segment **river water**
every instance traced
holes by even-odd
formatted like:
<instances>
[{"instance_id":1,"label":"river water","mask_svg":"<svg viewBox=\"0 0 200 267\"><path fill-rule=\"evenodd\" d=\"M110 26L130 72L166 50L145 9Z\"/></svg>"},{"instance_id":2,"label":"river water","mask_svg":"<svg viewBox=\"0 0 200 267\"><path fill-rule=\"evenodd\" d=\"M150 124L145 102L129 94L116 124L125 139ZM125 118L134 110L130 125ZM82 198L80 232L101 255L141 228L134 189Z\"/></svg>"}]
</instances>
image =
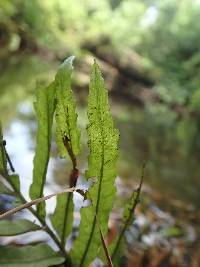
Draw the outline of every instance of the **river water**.
<instances>
[{"instance_id":1,"label":"river water","mask_svg":"<svg viewBox=\"0 0 200 267\"><path fill-rule=\"evenodd\" d=\"M140 176L141 167L144 162L146 163L146 170L145 183L151 185L154 189L171 198L179 199L198 208L200 205L200 196L199 192L200 188L200 167L199 163L200 157L198 153L196 138L192 138L188 133L188 129L193 129L193 124L187 121L178 121L175 114L169 110L166 112L162 106L149 105L142 109L131 105L125 102L119 103L111 98L111 111L113 115L116 127L120 130L120 155L118 165L118 174L125 181L138 181ZM37 61L31 59L31 65L23 62L20 65L14 64L3 73L0 82L1 89L0 94L0 117L3 123L5 139L7 140L7 148L13 162L17 171L20 175L23 185L23 189L27 196L28 188L31 181L32 173L32 162L34 154L35 138L37 124L33 108L35 79L43 77L48 80L55 71L55 66L51 67L46 63L39 64ZM52 149L52 155L48 171L48 178L46 190L58 189L60 185L65 184L67 175L69 173L70 165L59 158L56 152L55 143L53 140ZM83 150L79 160L80 168L84 170L87 166L87 149L85 149L87 141L87 136L84 129L87 122L85 105L79 106L79 114L78 123L82 130Z\"/></svg>"}]
</instances>

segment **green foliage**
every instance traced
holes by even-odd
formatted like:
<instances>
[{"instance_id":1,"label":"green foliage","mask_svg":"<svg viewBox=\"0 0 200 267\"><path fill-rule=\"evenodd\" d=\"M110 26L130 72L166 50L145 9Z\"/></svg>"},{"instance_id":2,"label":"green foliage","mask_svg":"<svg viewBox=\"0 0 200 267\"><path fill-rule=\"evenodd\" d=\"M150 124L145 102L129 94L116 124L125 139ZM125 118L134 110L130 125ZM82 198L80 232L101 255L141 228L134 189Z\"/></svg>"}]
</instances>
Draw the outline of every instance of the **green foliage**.
<instances>
[{"instance_id":1,"label":"green foliage","mask_svg":"<svg viewBox=\"0 0 200 267\"><path fill-rule=\"evenodd\" d=\"M27 232L40 230L41 229L39 226L32 222L28 220L24 219L21 219L17 220L13 220L15 221L8 220L4 220L0 221L0 236L10 236L19 235Z\"/></svg>"},{"instance_id":2,"label":"green foliage","mask_svg":"<svg viewBox=\"0 0 200 267\"><path fill-rule=\"evenodd\" d=\"M36 140L36 151L34 159L33 177L33 181L30 187L30 195L33 201L27 202L20 191L20 184L18 174L10 174L13 169L7 152L5 146L2 133L0 128L0 173L2 176L2 181L0 181L0 194L14 194L20 201L23 205L15 208L8 214L13 214L22 209L27 208L37 220L37 224L25 219L20 219L12 221L5 219L6 213L0 216L3 220L0 221L0 236L8 236L19 235L27 232L39 230L46 231L55 243L59 249L58 253L52 250L50 247L43 243L32 246L17 247L13 246L2 247L0 250L0 265L17 267L20 266L35 266L36 262L39 267L57 265L64 262L65 266L88 266L98 255L103 261L107 260L109 266L112 266L111 259L104 239L108 232L108 221L110 212L112 208L116 190L114 183L116 175L116 164L118 156L118 143L119 135L118 130L114 128L113 122L108 101L108 94L99 67L96 62L93 64L89 88L88 107L88 123L87 127L89 154L88 157L88 169L85 173L85 177L88 182L93 181L88 190L84 191L76 186L79 173L77 163L77 156L80 151L80 131L77 126L77 117L75 100L71 88L71 83L72 65L73 57L66 60L60 67L53 82L49 86L37 85L35 108L38 122L38 128ZM74 188L67 191L66 188L61 192L49 196L43 197L43 193L46 180L46 176L50 154L52 134L52 128L54 113L56 118L57 140L58 149L61 157L68 155L72 163L72 169L69 181L69 186ZM65 246L67 238L72 232L74 206L73 201L73 193L75 190L91 203L81 209L81 223L79 229L79 235L73 245L70 253L66 253ZM53 215L51 215L51 220L54 231L52 231L47 222L44 201L57 194L57 204ZM132 197L130 200L131 210L131 217L134 210L134 206L138 200ZM117 250L126 230L121 230L120 239L116 242ZM125 213L130 213L129 208L125 207ZM32 205L36 205L36 209L31 208ZM3 183L5 178L7 183ZM125 223L126 228L129 224ZM130 224L130 215L128 221ZM8 168L10 164L10 170Z\"/></svg>"},{"instance_id":3,"label":"green foliage","mask_svg":"<svg viewBox=\"0 0 200 267\"><path fill-rule=\"evenodd\" d=\"M141 179L139 187L134 191L133 192L131 196L125 205L124 208L122 220L121 231L119 235L115 238L110 247L110 250L111 258L116 266L119 265L120 259L123 254L123 252L125 248L125 237L124 235L125 233L129 228L133 222L134 220L134 215L135 209L139 201L141 190L142 185L144 176L145 165L143 165L142 170Z\"/></svg>"},{"instance_id":4,"label":"green foliage","mask_svg":"<svg viewBox=\"0 0 200 267\"><path fill-rule=\"evenodd\" d=\"M73 194L71 193L67 195L66 194L58 196L57 197L57 203L56 208L53 215L51 217L52 224L54 228L57 232L62 241L63 245L64 244L66 243L66 239L72 231L73 217L74 206L73 203L73 197L72 199Z\"/></svg>"},{"instance_id":5,"label":"green foliage","mask_svg":"<svg viewBox=\"0 0 200 267\"><path fill-rule=\"evenodd\" d=\"M38 85L36 95L35 109L37 114L38 122L37 142L36 147L36 151L34 159L33 182L30 188L30 196L32 199L39 198L43 196L44 185L46 180L46 176L49 159L50 154L51 138L51 130L53 121L53 117L55 108L55 102L54 98L55 88L54 83L52 83L47 87L42 85ZM40 217L43 219L45 218L45 208L44 203L37 205L37 211Z\"/></svg>"},{"instance_id":6,"label":"green foliage","mask_svg":"<svg viewBox=\"0 0 200 267\"><path fill-rule=\"evenodd\" d=\"M77 114L75 108L76 105L74 99L71 88L71 84L72 64L74 57L70 57L61 65L55 78L56 96L56 107L57 139L56 137L57 143L61 157L66 156L67 152L72 161L73 169L76 172L77 165L75 156L79 153L80 149L80 131L77 126ZM71 192L68 196L64 195L57 196L57 205L54 213L51 218L53 225L62 241L64 245L66 241L66 237L70 234L72 230L73 216L73 211L74 207L73 202L73 195ZM75 180L72 184L70 180L71 186L75 186L76 182Z\"/></svg>"},{"instance_id":7,"label":"green foliage","mask_svg":"<svg viewBox=\"0 0 200 267\"><path fill-rule=\"evenodd\" d=\"M8 176L9 181L12 185L14 187L15 191L20 192L20 183L19 176L15 174L11 175Z\"/></svg>"},{"instance_id":8,"label":"green foliage","mask_svg":"<svg viewBox=\"0 0 200 267\"><path fill-rule=\"evenodd\" d=\"M191 1L187 0L179 1L166 0L155 2L154 9L155 16L153 22L148 24L141 35L141 41L136 48L137 51L148 59L157 74L157 81L166 88L169 96L173 99L173 103L179 103L184 104L189 103L194 91L199 90L199 73L200 53L198 44L200 40L200 27L198 22L198 18L200 14L200 10L198 1Z\"/></svg>"},{"instance_id":9,"label":"green foliage","mask_svg":"<svg viewBox=\"0 0 200 267\"><path fill-rule=\"evenodd\" d=\"M5 194L12 195L14 192L4 185L5 184L0 181L0 194Z\"/></svg>"},{"instance_id":10,"label":"green foliage","mask_svg":"<svg viewBox=\"0 0 200 267\"><path fill-rule=\"evenodd\" d=\"M98 0L88 1L67 1L63 0L41 1L37 0L33 1L23 0L14 1L8 0L3 0L0 4L0 29L2 28L3 41L8 44L6 50L8 54L6 58L15 49L20 49L20 44L24 44L31 47L36 43L39 47L47 46L55 51L65 51L66 47L70 47L74 50L81 50L82 43L89 43L95 40L108 40L107 47L111 50L123 51L132 49L138 53L141 59L141 65L148 66L156 81L156 88L164 89L165 93L163 99L166 104L177 103L181 105L185 105L190 104L191 99L199 89L199 65L200 59L198 42L199 44L200 28L198 20L200 14L198 1L178 0L151 1L127 0L102 0L100 4ZM5 54L5 50L1 53Z\"/></svg>"},{"instance_id":11,"label":"green foliage","mask_svg":"<svg viewBox=\"0 0 200 267\"><path fill-rule=\"evenodd\" d=\"M101 0L101 3L97 0L90 1L88 0L67 1L63 0L43 0L42 2L38 0L33 1L25 0L11 1L13 0L8 0L0 2L0 23L5 33L6 44L4 53L8 53L19 49L22 41L29 49L36 44L40 46L49 47L55 51L62 49L66 49L66 47L70 47L74 50L80 50L81 44L87 40L89 41L97 39L103 35L107 36L111 39L111 43L116 47L121 46L128 46L132 47L140 41L141 30L140 29L141 19L144 15L148 5L142 1L136 0L133 1L129 0L118 1L117 5L113 1ZM115 31L117 27L120 31Z\"/></svg>"},{"instance_id":12,"label":"green foliage","mask_svg":"<svg viewBox=\"0 0 200 267\"><path fill-rule=\"evenodd\" d=\"M39 267L45 267L54 266L60 264L64 261L64 258L60 256L57 252L53 251L48 245L44 244L38 244L33 246L17 247L11 246L1 247L0 250L0 265L3 267L19 267L24 266L29 267L33 267L37 265Z\"/></svg>"},{"instance_id":13,"label":"green foliage","mask_svg":"<svg viewBox=\"0 0 200 267\"><path fill-rule=\"evenodd\" d=\"M57 74L55 78L56 96L56 114L57 130L58 138L57 136L58 148L62 144L60 151L60 155L66 154L66 149L63 143L63 139L67 138L71 149L74 155L78 154L80 150L80 131L77 127L77 114L75 108L76 105L74 99L71 88L71 84L72 64L74 57L70 57L61 65ZM64 154L63 149L65 152Z\"/></svg>"},{"instance_id":14,"label":"green foliage","mask_svg":"<svg viewBox=\"0 0 200 267\"><path fill-rule=\"evenodd\" d=\"M81 210L81 216L80 234L73 248L72 257L78 266L87 266L94 259L101 243L100 235L96 220L95 213L98 216L100 224L102 228L103 235L107 235L109 213L112 207L115 190L114 182L116 175L116 162L118 153L117 148L119 135L117 130L113 126L113 122L109 112L109 109L107 93L98 65L94 63L92 70L90 86L89 87L88 110L88 115L89 123L87 127L88 137L88 144L90 151L88 159L88 169L86 172L86 177L87 179L95 177L97 181L90 189L87 195L93 204Z\"/></svg>"}]
</instances>

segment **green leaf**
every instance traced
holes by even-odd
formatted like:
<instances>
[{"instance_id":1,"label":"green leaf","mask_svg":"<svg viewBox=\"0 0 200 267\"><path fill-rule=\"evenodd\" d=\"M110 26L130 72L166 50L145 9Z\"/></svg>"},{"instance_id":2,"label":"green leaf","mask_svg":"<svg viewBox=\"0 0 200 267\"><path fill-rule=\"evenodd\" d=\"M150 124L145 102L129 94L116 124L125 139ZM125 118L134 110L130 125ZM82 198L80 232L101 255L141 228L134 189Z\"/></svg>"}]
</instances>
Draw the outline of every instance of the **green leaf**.
<instances>
[{"instance_id":1,"label":"green leaf","mask_svg":"<svg viewBox=\"0 0 200 267\"><path fill-rule=\"evenodd\" d=\"M57 134L57 143L59 148L61 148L60 151L61 157L63 154L67 154L62 151L67 149L63 145L63 139L67 137L69 141L69 144L72 150L74 155L78 154L80 150L80 131L77 126L77 120L76 105L73 94L71 88L71 77L73 68L72 64L74 57L72 56L65 60L63 64L60 67L55 78L56 94L56 112Z\"/></svg>"},{"instance_id":2,"label":"green leaf","mask_svg":"<svg viewBox=\"0 0 200 267\"><path fill-rule=\"evenodd\" d=\"M36 150L34 160L33 176L33 180L32 184L30 188L30 195L31 199L39 198L43 196L43 191L46 179L47 170L50 154L51 141L52 133L51 134L52 128L53 118L55 107L55 101L54 97L55 89L54 83L52 83L46 87L41 84L37 86L36 97L36 101L34 106L36 111L38 122L38 127L36 145ZM41 219L45 219L45 201L37 206L37 211Z\"/></svg>"},{"instance_id":3,"label":"green leaf","mask_svg":"<svg viewBox=\"0 0 200 267\"><path fill-rule=\"evenodd\" d=\"M28 220L24 219L21 219L17 220L13 220L15 221L7 220L1 220L0 223L0 236L10 236L22 234L27 232L41 230L41 227L40 227L32 222Z\"/></svg>"},{"instance_id":4,"label":"green leaf","mask_svg":"<svg viewBox=\"0 0 200 267\"><path fill-rule=\"evenodd\" d=\"M73 201L73 193L67 193L69 194L65 194L58 196L57 197L57 203L56 208L53 215L51 217L51 221L54 228L57 232L60 238L63 245L66 243L66 239L68 235L72 232L73 218L73 212L74 208Z\"/></svg>"},{"instance_id":5,"label":"green leaf","mask_svg":"<svg viewBox=\"0 0 200 267\"><path fill-rule=\"evenodd\" d=\"M67 158L68 153L67 152L66 147L64 145L61 132L59 127L57 125L56 127L56 142L61 159L62 158Z\"/></svg>"},{"instance_id":6,"label":"green leaf","mask_svg":"<svg viewBox=\"0 0 200 267\"><path fill-rule=\"evenodd\" d=\"M121 229L120 233L118 234L109 247L109 250L114 266L119 266L121 256L122 256L125 249L125 244L126 246L125 239L125 232L133 222L134 220L134 208L137 204L138 200L138 191L134 191L131 196L129 200L126 203L124 207Z\"/></svg>"},{"instance_id":7,"label":"green leaf","mask_svg":"<svg viewBox=\"0 0 200 267\"><path fill-rule=\"evenodd\" d=\"M72 64L74 57L69 57L60 67L57 74L55 78L56 92L56 121L57 129L56 131L57 135L56 139L60 154L61 157L66 157L67 153L72 161L73 166L73 170L76 170L76 162L75 155L79 154L80 148L80 131L77 126L77 120L76 105L73 94L71 88L71 77L73 68ZM74 207L73 202L73 193L57 196L57 203L56 208L54 213L51 217L52 224L54 228L57 232L60 238L63 245L65 244L67 236L71 233L72 229L73 219L73 211ZM75 184L70 184L70 186L74 186Z\"/></svg>"},{"instance_id":8,"label":"green leaf","mask_svg":"<svg viewBox=\"0 0 200 267\"><path fill-rule=\"evenodd\" d=\"M48 245L44 244L38 244L34 246L16 247L12 246L0 247L0 266L3 267L36 267L34 266L41 267L47 267L56 265L60 264L64 262L64 258L60 256L57 252L53 251Z\"/></svg>"},{"instance_id":9,"label":"green leaf","mask_svg":"<svg viewBox=\"0 0 200 267\"><path fill-rule=\"evenodd\" d=\"M109 249L111 255L112 261L113 261L115 266L118 266L120 261L121 260L119 260L122 254L122 251L124 251L125 242L124 235L129 226L133 223L134 219L134 215L135 209L138 203L139 203L139 199L141 191L141 189L144 177L145 165L146 164L143 164L141 173L141 177L139 187L134 191L133 192L129 200L125 206L124 208L123 219L123 223L122 228L119 234L116 238L111 245Z\"/></svg>"},{"instance_id":10,"label":"green leaf","mask_svg":"<svg viewBox=\"0 0 200 267\"><path fill-rule=\"evenodd\" d=\"M7 175L6 178L7 182L9 182L9 184L13 186L11 187L15 189L15 192L13 191L9 188L1 181L0 182L0 194L4 194L16 196L16 192L19 192L20 188L20 184L19 177L18 175Z\"/></svg>"},{"instance_id":11,"label":"green leaf","mask_svg":"<svg viewBox=\"0 0 200 267\"><path fill-rule=\"evenodd\" d=\"M4 183L0 181L0 194L4 194L13 195L14 193L12 190L7 187Z\"/></svg>"},{"instance_id":12,"label":"green leaf","mask_svg":"<svg viewBox=\"0 0 200 267\"><path fill-rule=\"evenodd\" d=\"M95 62L92 69L91 79L89 89L88 114L89 124L87 128L88 136L88 144L90 151L88 159L88 170L85 175L87 179L94 177L99 180L90 188L88 196L94 204L82 209L81 214L80 234L74 244L73 250L71 253L72 258L76 265L81 266L88 266L90 262L94 259L97 254L98 249L101 243L101 237L96 222L95 211L98 216L103 235L106 236L108 229L108 222L109 214L113 204L113 199L116 190L114 184L116 176L116 163L118 155L118 143L119 135L118 131L114 128L108 102L108 94L98 66Z\"/></svg>"},{"instance_id":13,"label":"green leaf","mask_svg":"<svg viewBox=\"0 0 200 267\"><path fill-rule=\"evenodd\" d=\"M9 183L10 183L15 190L16 192L20 192L20 180L18 175L16 174L12 174L14 175L9 175L8 178Z\"/></svg>"}]
</instances>

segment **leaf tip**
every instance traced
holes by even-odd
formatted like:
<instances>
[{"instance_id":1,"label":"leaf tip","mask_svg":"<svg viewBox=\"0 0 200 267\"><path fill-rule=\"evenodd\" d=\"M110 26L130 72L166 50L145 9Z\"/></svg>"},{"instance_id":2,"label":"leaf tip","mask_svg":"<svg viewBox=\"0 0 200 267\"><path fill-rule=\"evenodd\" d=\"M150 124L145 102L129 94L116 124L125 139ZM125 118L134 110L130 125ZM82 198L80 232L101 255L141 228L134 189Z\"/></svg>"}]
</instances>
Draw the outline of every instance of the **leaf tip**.
<instances>
[{"instance_id":1,"label":"leaf tip","mask_svg":"<svg viewBox=\"0 0 200 267\"><path fill-rule=\"evenodd\" d=\"M75 58L75 56L73 55L69 57L64 60L64 61L60 66L60 68L64 67L68 67L72 69L73 69L73 62Z\"/></svg>"}]
</instances>

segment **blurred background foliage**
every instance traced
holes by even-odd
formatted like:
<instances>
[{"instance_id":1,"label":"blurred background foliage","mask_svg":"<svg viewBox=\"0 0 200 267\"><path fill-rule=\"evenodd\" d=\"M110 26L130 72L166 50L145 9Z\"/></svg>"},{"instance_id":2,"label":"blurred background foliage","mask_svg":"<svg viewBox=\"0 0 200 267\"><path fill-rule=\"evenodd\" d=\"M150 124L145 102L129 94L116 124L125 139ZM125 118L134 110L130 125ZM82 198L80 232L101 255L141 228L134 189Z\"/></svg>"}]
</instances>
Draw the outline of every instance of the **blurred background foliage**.
<instances>
[{"instance_id":1,"label":"blurred background foliage","mask_svg":"<svg viewBox=\"0 0 200 267\"><path fill-rule=\"evenodd\" d=\"M56 69L63 59L72 54L76 56L74 79L74 86L80 110L79 123L81 127L86 121L85 108L90 69L94 57L98 60L110 92L111 108L116 124L121 133L121 154L119 164L119 175L127 181L134 181L138 178L142 162L147 162L147 172L146 183L152 186L156 192L160 192L162 196L167 195L166 207L170 197L183 201L183 207L188 204L197 210L200 206L200 93L200 0L192 0L78 0L74 1L58 0L14 0L0 0L0 116L8 137L12 136L13 140L11 149L12 158L21 157L19 150L26 154L28 149L21 149L25 142L20 139L28 140L28 147L33 150L35 137L36 122L31 104L34 99L35 81L39 79L48 81L52 79ZM63 178L62 166L60 164L54 171L56 183L63 184ZM83 142L87 142L84 134L83 136ZM21 147L17 147L17 142L21 143Z\"/></svg>"}]
</instances>

